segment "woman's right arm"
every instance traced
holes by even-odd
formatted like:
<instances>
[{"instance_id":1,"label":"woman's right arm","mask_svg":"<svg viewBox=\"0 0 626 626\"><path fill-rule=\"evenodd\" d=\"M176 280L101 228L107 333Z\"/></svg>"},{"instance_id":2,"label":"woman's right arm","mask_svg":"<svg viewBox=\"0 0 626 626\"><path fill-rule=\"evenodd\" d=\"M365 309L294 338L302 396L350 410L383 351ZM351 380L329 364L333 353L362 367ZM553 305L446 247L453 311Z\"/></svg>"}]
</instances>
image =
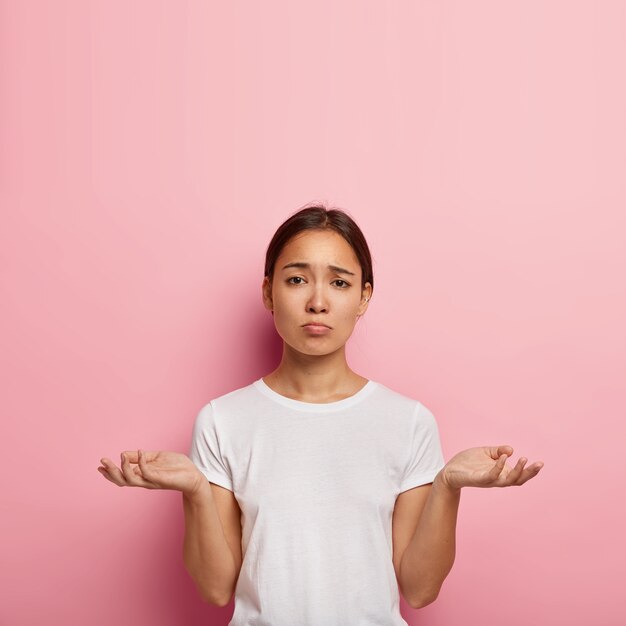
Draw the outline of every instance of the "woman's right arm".
<instances>
[{"instance_id":1,"label":"woman's right arm","mask_svg":"<svg viewBox=\"0 0 626 626\"><path fill-rule=\"evenodd\" d=\"M173 452L124 451L120 468L107 458L101 459L102 466L97 468L103 476L118 486L135 486L153 489L167 489L182 491L185 522L185 531L183 552L185 565L204 600L222 607L229 602L235 588L241 565L240 553L236 556L228 543L236 544L233 538L241 537L239 517L233 516L233 505L221 496L216 500L211 484L186 455ZM238 530L234 528L235 521L239 526ZM233 500L233 492L228 492ZM229 524L226 528L222 520Z\"/></svg>"}]
</instances>

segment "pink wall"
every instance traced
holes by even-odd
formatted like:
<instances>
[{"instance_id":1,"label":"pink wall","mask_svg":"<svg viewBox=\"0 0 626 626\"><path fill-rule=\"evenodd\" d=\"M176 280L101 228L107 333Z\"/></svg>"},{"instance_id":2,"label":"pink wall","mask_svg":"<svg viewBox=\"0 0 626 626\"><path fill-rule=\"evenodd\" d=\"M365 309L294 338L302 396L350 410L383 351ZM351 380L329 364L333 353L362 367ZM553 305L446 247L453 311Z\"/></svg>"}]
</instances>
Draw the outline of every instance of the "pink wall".
<instances>
[{"instance_id":1,"label":"pink wall","mask_svg":"<svg viewBox=\"0 0 626 626\"><path fill-rule=\"evenodd\" d=\"M408 623L439 626L491 623L583 626L624 624L623 457L625 389L626 94L624 84L626 9L623 2L548 1L243 3L165 2L0 2L0 284L2 292L1 553L0 623L13 626L226 625L234 607L208 608L198 598L181 562L182 518L179 494L115 488L96 472L99 459L135 447L186 451L195 414L205 402L271 371L280 351L260 296L264 250L273 231L287 215L310 200L326 200L351 212L367 234L374 254L376 286L370 308L349 344L350 363L357 371L422 400L438 417L446 457L469 446L510 442L518 453L546 463L539 477L520 489L464 491L461 504L457 562L436 603L418 612L402 603Z\"/></svg>"}]
</instances>

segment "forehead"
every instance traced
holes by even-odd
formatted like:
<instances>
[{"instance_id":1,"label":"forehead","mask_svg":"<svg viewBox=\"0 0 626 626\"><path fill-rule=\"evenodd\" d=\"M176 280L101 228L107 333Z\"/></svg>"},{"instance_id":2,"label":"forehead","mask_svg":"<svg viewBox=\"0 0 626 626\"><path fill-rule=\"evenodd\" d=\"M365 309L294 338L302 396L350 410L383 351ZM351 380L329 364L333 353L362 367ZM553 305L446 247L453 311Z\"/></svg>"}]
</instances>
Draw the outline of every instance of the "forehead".
<instances>
[{"instance_id":1,"label":"forehead","mask_svg":"<svg viewBox=\"0 0 626 626\"><path fill-rule=\"evenodd\" d=\"M336 232L331 230L322 231L318 230L308 230L300 232L289 240L278 257L286 262L297 260L304 261L331 263L358 266L358 259L350 244L340 235Z\"/></svg>"}]
</instances>

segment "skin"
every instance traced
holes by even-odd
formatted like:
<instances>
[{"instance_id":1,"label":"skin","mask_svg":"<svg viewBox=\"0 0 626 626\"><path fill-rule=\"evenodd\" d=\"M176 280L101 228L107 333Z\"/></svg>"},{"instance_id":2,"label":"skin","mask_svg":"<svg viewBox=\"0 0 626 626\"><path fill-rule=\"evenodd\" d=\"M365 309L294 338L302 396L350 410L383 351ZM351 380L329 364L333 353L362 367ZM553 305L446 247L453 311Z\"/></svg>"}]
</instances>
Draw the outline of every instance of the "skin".
<instances>
[{"instance_id":1,"label":"skin","mask_svg":"<svg viewBox=\"0 0 626 626\"><path fill-rule=\"evenodd\" d=\"M366 313L373 288L369 283L362 285L362 272L356 255L346 240L334 231L309 230L298 234L286 244L276 262L273 276L264 278L261 288L264 306L272 313L276 329L283 341L283 349L280 365L262 380L275 391L287 397L306 402L325 403L340 400L353 395L365 385L368 379L354 372L346 362L346 344L358 321ZM396 502L399 522L394 519L394 542L403 531L408 537L397 569L404 595L415 608L427 605L435 599L454 561L456 521L461 490L465 487L500 487L521 486L538 474L543 465L540 460L527 466L528 458L520 457L513 467L506 462L514 453L511 445L472 447L453 456L439 473L432 484L421 486L400 494ZM149 452L129 450L122 453L119 468L108 458L101 459L100 473L115 485L180 490L188 499L200 498L207 483L204 477L186 455L173 452ZM313 335L302 326L311 322L320 322L332 327L328 334ZM283 269L285 265L298 262L309 266ZM330 269L329 264L348 270L352 275Z\"/></svg>"}]
</instances>

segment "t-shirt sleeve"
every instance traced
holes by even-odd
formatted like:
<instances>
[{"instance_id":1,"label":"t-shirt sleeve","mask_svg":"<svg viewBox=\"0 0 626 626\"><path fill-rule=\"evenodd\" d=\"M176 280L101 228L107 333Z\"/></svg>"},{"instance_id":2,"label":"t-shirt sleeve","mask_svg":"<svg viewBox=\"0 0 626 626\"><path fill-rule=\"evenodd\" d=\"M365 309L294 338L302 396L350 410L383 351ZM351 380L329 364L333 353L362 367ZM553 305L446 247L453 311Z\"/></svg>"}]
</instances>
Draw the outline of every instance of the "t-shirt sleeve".
<instances>
[{"instance_id":1,"label":"t-shirt sleeve","mask_svg":"<svg viewBox=\"0 0 626 626\"><path fill-rule=\"evenodd\" d=\"M217 428L213 403L209 402L199 411L194 424L189 456L192 461L210 482L234 491L230 468L223 458L220 449L220 440Z\"/></svg>"},{"instance_id":2,"label":"t-shirt sleeve","mask_svg":"<svg viewBox=\"0 0 626 626\"><path fill-rule=\"evenodd\" d=\"M415 409L410 451L408 460L400 487L400 492L422 485L433 482L436 475L445 464L441 447L437 424L434 416L430 410L419 402Z\"/></svg>"}]
</instances>

